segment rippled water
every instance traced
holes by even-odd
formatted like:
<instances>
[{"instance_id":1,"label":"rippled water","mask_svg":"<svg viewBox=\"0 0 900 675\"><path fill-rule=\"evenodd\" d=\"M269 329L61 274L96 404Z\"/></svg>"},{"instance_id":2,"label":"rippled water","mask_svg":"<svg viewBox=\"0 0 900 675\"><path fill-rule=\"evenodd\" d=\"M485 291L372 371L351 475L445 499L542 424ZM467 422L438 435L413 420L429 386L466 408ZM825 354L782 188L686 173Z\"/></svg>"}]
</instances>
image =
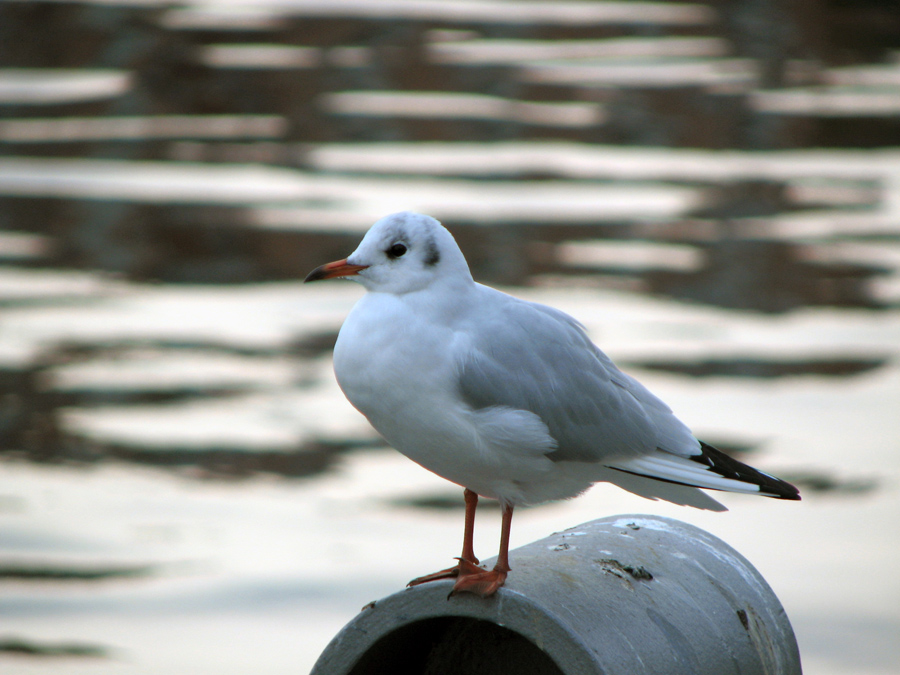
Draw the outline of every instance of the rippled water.
<instances>
[{"instance_id":1,"label":"rippled water","mask_svg":"<svg viewBox=\"0 0 900 675\"><path fill-rule=\"evenodd\" d=\"M778 594L795 626L807 674L888 673L896 669L898 534L900 405L900 142L898 47L874 25L839 33L842 61L820 46L801 57L741 13L688 3L300 2L221 5L3 3L0 46L0 568L0 671L14 673L286 673L307 671L327 642L363 605L448 562L460 546L462 500L458 490L385 447L343 398L331 374L330 351L339 325L363 290L347 282L303 287L306 271L350 252L372 221L391 211L414 208L438 217L456 234L478 280L570 312L612 357L661 396L707 441L798 484L805 497L799 505L727 495L727 514L696 513L600 486L579 499L517 513L513 547L593 518L620 512L651 512L687 520L725 539L758 566ZM495 551L499 517L485 507L475 536L480 556ZM803 35L813 18L787 15L785 35Z\"/></svg>"}]
</instances>

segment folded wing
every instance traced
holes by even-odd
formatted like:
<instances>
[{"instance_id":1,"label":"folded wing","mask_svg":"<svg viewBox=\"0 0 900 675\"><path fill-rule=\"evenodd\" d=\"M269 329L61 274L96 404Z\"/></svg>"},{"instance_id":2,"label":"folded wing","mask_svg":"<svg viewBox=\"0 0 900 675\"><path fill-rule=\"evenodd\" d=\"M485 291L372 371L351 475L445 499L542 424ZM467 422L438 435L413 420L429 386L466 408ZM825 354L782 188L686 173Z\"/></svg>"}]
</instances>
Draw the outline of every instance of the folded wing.
<instances>
[{"instance_id":1,"label":"folded wing","mask_svg":"<svg viewBox=\"0 0 900 675\"><path fill-rule=\"evenodd\" d=\"M557 445L547 456L555 462L585 462L613 469L601 478L643 495L675 501L666 496L655 497L647 493L646 481L630 479L625 476L653 479L675 485L758 494L785 499L799 499L798 491L790 484L738 462L713 447L698 441L684 424L676 418L669 407L636 380L620 371L612 361L590 341L582 326L568 315L547 306L522 301L508 302L508 296L503 296L506 302L496 302L488 326L481 325L459 357L459 394L475 411L498 406L529 411L543 420ZM487 294L498 292L485 288Z\"/></svg>"}]
</instances>

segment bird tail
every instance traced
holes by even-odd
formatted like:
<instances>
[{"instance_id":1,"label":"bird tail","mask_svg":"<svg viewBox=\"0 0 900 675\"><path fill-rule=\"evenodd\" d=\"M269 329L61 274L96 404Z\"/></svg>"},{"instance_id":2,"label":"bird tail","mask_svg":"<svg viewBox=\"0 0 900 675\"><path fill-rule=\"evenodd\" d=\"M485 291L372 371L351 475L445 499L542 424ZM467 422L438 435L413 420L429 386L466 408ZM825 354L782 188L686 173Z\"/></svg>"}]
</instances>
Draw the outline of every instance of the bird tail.
<instances>
[{"instance_id":1,"label":"bird tail","mask_svg":"<svg viewBox=\"0 0 900 675\"><path fill-rule=\"evenodd\" d=\"M607 466L618 471L681 485L717 490L761 495L781 499L800 500L799 489L787 482L755 469L732 458L715 448L701 441L700 453L690 456L677 455L660 449L648 455L619 461Z\"/></svg>"}]
</instances>

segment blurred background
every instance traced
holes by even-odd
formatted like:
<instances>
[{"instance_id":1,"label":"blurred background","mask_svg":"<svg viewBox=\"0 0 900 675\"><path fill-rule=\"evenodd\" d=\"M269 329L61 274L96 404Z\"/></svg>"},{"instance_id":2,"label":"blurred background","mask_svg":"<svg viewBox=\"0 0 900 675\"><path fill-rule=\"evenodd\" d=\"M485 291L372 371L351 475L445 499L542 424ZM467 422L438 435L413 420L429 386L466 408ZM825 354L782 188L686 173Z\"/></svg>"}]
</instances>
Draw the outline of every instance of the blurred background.
<instances>
[{"instance_id":1,"label":"blurred background","mask_svg":"<svg viewBox=\"0 0 900 675\"><path fill-rule=\"evenodd\" d=\"M900 627L900 101L900 15L893 0L712 0L701 2L454 0L103 0L94 2L6 1L0 4L0 667L3 673L272 674L307 672L330 638L367 603L402 588L408 579L449 565L462 540L462 492L387 448L340 394L331 371L331 349L341 321L363 290L346 281L302 286L309 269L349 254L371 222L390 212L409 208L436 216L454 232L478 280L570 312L618 363L660 395L706 441L800 486L800 504L726 494L727 514L709 514L639 499L605 485L576 500L517 512L512 547L588 520L617 513L657 513L692 522L731 543L766 575L794 624L808 675L897 673ZM479 513L475 550L485 558L496 553L500 513L486 505Z\"/></svg>"}]
</instances>

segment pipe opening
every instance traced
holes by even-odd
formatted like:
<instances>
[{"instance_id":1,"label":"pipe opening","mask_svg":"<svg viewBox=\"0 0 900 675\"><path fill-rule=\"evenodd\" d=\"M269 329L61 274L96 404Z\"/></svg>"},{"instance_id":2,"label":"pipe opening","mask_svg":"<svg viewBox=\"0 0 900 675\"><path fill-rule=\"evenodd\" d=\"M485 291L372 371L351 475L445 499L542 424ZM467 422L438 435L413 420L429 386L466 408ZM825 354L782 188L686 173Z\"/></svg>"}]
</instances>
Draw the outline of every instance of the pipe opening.
<instances>
[{"instance_id":1,"label":"pipe opening","mask_svg":"<svg viewBox=\"0 0 900 675\"><path fill-rule=\"evenodd\" d=\"M550 657L522 635L489 621L457 616L444 616L417 621L403 626L384 636L368 649L350 671L349 675L444 675L449 672L458 675L564 675Z\"/></svg>"}]
</instances>

